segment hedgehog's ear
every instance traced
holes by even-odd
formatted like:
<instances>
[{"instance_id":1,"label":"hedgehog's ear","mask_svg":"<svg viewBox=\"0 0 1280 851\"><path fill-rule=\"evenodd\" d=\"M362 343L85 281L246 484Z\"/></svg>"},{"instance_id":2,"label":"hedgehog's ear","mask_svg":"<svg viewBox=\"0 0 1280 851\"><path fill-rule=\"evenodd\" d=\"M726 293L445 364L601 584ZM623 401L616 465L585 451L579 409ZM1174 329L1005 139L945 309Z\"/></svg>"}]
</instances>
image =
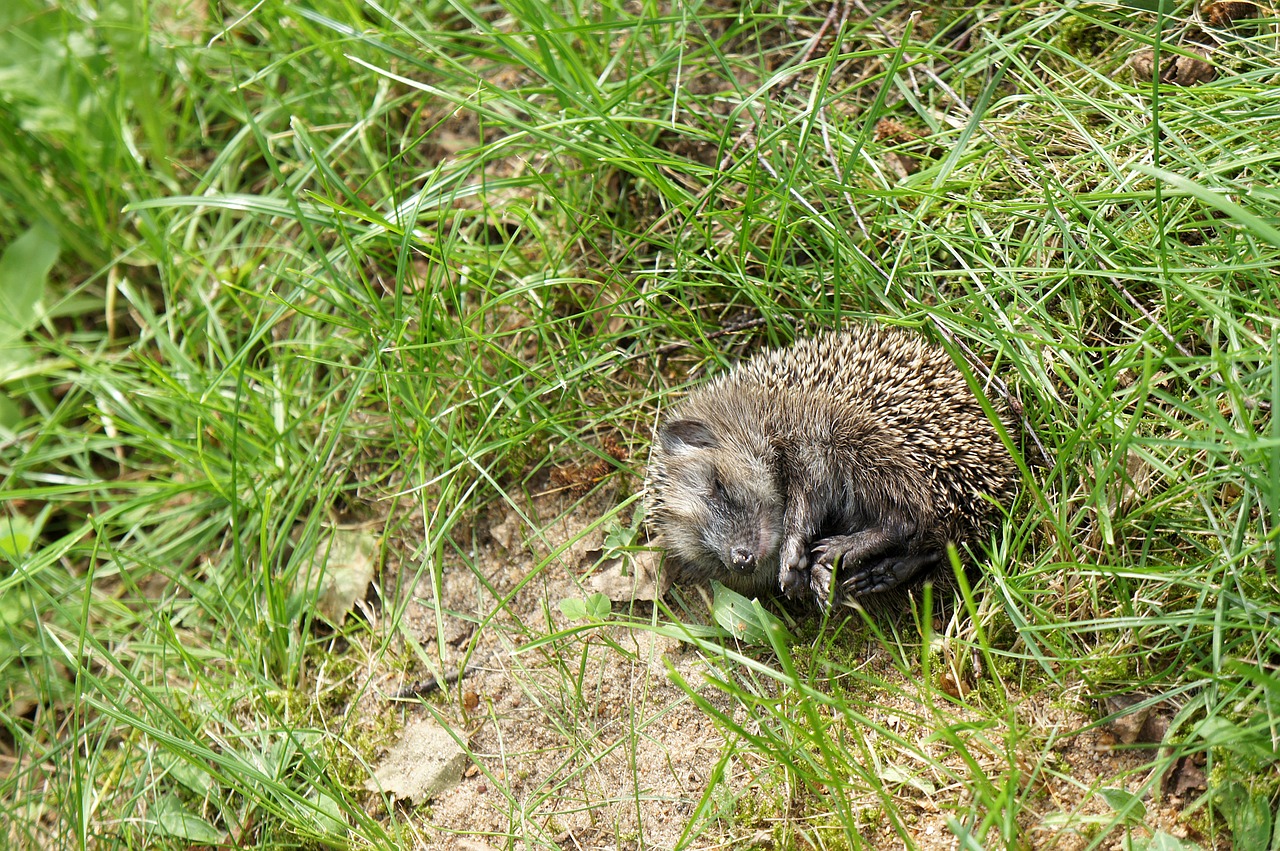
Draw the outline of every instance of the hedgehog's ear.
<instances>
[{"instance_id":1,"label":"hedgehog's ear","mask_svg":"<svg viewBox=\"0 0 1280 851\"><path fill-rule=\"evenodd\" d=\"M669 454L689 453L697 450L718 448L720 442L707 424L699 420L686 420L673 421L660 428L658 435L662 448Z\"/></svg>"}]
</instances>

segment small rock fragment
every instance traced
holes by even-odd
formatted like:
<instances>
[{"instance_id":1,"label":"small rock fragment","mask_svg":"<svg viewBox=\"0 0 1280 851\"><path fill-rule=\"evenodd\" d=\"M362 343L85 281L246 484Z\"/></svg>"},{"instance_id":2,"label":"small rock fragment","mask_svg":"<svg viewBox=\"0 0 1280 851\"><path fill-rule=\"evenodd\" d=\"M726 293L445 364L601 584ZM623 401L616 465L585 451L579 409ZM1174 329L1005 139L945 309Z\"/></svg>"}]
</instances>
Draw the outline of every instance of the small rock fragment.
<instances>
[{"instance_id":1,"label":"small rock fragment","mask_svg":"<svg viewBox=\"0 0 1280 851\"><path fill-rule=\"evenodd\" d=\"M457 785L468 762L466 753L446 730L433 720L411 721L403 730L401 739L392 747L365 786L369 791L382 792L396 799L408 799L415 805L442 794Z\"/></svg>"},{"instance_id":2,"label":"small rock fragment","mask_svg":"<svg viewBox=\"0 0 1280 851\"><path fill-rule=\"evenodd\" d=\"M1211 81L1216 77L1216 69L1208 60L1210 49L1203 46L1194 45L1184 48L1188 53L1195 54L1195 58L1178 54L1166 53L1162 55L1163 62L1158 75L1159 82L1184 86L1192 86ZM1138 82L1148 82L1152 79L1154 68L1154 52L1147 50L1134 52L1131 61L1131 66Z\"/></svg>"},{"instance_id":3,"label":"small rock fragment","mask_svg":"<svg viewBox=\"0 0 1280 851\"><path fill-rule=\"evenodd\" d=\"M1106 724L1106 729L1115 735L1119 742L1126 745L1139 744L1161 744L1170 724L1168 704L1162 703L1131 711ZM1104 702L1109 713L1121 712L1146 700L1146 695L1115 695Z\"/></svg>"}]
</instances>

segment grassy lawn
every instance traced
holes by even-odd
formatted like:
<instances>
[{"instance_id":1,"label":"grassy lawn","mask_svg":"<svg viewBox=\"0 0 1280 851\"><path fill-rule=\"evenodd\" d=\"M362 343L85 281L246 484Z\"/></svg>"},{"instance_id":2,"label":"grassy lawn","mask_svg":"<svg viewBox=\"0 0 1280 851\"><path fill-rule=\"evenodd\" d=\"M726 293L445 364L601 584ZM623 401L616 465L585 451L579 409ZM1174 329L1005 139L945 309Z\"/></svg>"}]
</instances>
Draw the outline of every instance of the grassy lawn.
<instances>
[{"instance_id":1,"label":"grassy lawn","mask_svg":"<svg viewBox=\"0 0 1280 851\"><path fill-rule=\"evenodd\" d=\"M0 16L0 847L194 848L198 847L1280 849L1280 420L1280 19L1267 3L1120 3L641 0L66 2L7 0ZM871 319L912 326L945 347L1019 424L1009 435L1026 475L1018 503L976 558L984 577L940 601L922 589L903 615L818 624L677 588L657 602L600 597L598 580L620 564L649 564L640 510L647 445L661 408L745 355L842 322ZM371 777L412 724L442 727L467 756L460 786L432 796L401 796Z\"/></svg>"}]
</instances>

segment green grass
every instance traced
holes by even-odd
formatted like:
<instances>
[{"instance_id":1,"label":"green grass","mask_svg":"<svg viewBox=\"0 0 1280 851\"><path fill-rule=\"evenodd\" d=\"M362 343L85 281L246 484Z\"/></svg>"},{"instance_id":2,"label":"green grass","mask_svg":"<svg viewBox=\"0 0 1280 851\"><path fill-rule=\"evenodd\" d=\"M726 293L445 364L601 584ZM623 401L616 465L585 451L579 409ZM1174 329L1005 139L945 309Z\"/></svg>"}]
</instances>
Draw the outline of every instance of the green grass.
<instances>
[{"instance_id":1,"label":"green grass","mask_svg":"<svg viewBox=\"0 0 1280 851\"><path fill-rule=\"evenodd\" d=\"M878 830L911 848L921 842L903 788L932 791L962 848L1039 848L1050 825L1080 832L1092 849L1145 840L1146 804L1072 775L1055 751L1076 730L1039 727L1018 712L1024 694L1101 719L1109 695L1170 696L1168 748L1138 761L1159 768L1203 754L1208 789L1185 804L1196 833L1248 848L1277 848L1280 610L1276 540L1280 511L1280 117L1277 19L1215 32L1218 78L1207 86L1154 86L1126 66L1135 49L1185 49L1190 6L999 3L931 7L915 19L906 3L836 5L613 2L396 3L53 4L16 0L0 11L0 532L0 834L10 847L179 847L227 841L272 847L411 845L431 813L380 807L361 786L401 716L362 717L379 675L445 662L416 655L419 640L441 647L456 615L436 605L426 636L407 625L416 581L439 590L452 570L471 574L490 602L475 629L498 631L562 677L561 689L519 674L547 722L592 767L606 764L583 719L600 706L581 680L588 648L634 662L621 625L686 641L701 655L702 682L675 675L725 738L716 777L751 764L762 792L738 797L729 783L693 790L685 841L706 844L767 826L778 847L873 848ZM683 631L697 609L561 621L502 618L511 590L475 552L485 511L511 511L529 521L534 589L567 545L533 503L552 465L607 458L616 494L600 521L625 545L654 416L690 380L808 330L870 316L916 326L1004 380L1026 426L1009 433L1029 472L1020 500L991 545L987 574L949 617L812 629L744 649ZM316 618L314 581L336 527L357 526L378 540L377 614L332 627ZM535 818L545 802L498 790L510 812L508 835L550 848L557 832ZM1110 808L1054 812L1041 786L1052 779ZM624 751L656 736L637 707ZM944 667L974 687L960 697L938 686ZM886 725L884 709L905 698L916 710ZM568 768L544 795L569 794L577 776ZM629 449L629 462L608 459L603 436ZM888 152L912 158L911 174L894 171ZM884 118L910 131L896 139L876 129ZM501 760L476 757L497 785ZM458 720L455 691L435 707Z\"/></svg>"}]
</instances>

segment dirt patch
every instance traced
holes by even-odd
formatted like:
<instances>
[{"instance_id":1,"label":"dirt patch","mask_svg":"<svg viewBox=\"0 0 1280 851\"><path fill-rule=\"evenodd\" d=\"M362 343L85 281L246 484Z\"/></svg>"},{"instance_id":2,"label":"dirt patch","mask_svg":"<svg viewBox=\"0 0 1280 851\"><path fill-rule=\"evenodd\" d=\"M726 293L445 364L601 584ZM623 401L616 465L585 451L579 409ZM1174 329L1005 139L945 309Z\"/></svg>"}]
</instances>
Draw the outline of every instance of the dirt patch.
<instances>
[{"instance_id":1,"label":"dirt patch","mask_svg":"<svg viewBox=\"0 0 1280 851\"><path fill-rule=\"evenodd\" d=\"M695 847L774 842L799 827L820 833L832 820L811 811L815 798L793 788L770 758L726 737L725 727L673 681L672 670L713 710L749 727L745 708L706 680L713 667L695 648L649 629L571 620L560 609L561 600L587 597L584 584L616 523L600 522L619 502L619 494L608 482L579 502L565 491L536 496L520 507L496 510L480 522L475 550L445 565L438 585L425 577L414 586L405 625L427 656L456 671L469 651L473 672L427 700L395 702L386 697L428 671L382 676L365 712L401 712L406 719L435 715L465 742L471 759L460 784L408 816L420 829L421 848L508 847L507 836L516 837L516 849L557 844L567 848L672 847L683 841ZM953 849L958 843L947 821L964 810L979 779L1020 776L1022 800L1013 807L1026 848L1085 849L1114 815L1101 789L1142 793L1153 751L1117 749L1115 735L1099 729L1073 736L1093 720L1062 694L1009 695L1013 723L1033 733L1022 737L1018 754L999 751L1006 732L975 712L972 721L985 726L984 743L963 754L934 733L915 681L895 671L885 648L869 638L860 656L880 680L901 690L867 695L856 709L875 725L917 743L942 774L919 762L879 768L905 780L886 784L894 789L893 805L918 848ZM877 797L869 792L852 807L868 816L862 835L875 848L895 848L903 844ZM1155 803L1147 796L1144 822L1177 837L1193 836L1204 848L1228 847L1199 836L1179 821L1181 798ZM656 625L669 622L643 602L632 612ZM1100 848L1120 847L1123 831L1114 828Z\"/></svg>"},{"instance_id":2,"label":"dirt patch","mask_svg":"<svg viewBox=\"0 0 1280 851\"><path fill-rule=\"evenodd\" d=\"M425 847L450 847L466 838L513 835L541 843L570 841L580 847L614 847L634 839L668 848L676 843L698 807L726 742L711 720L668 676L669 665L689 683L702 683L702 659L678 641L641 630L573 622L560 611L560 600L587 597L582 584L605 540L605 527L592 528L617 496L606 487L578 505L565 493L538 497L522 511L526 518L555 516L546 528L535 531L514 511L494 513L474 562L489 569L482 578L461 564L446 565L438 591L428 578L419 582L406 618L428 658L443 658L455 668L470 650L475 670L431 702L431 711L464 737L475 761L460 785L436 799L422 814ZM726 697L706 687L704 697L725 712L734 711ZM394 708L410 717L429 711L410 701ZM725 782L741 787L731 767ZM388 681L383 693L394 692L399 685ZM450 614L437 621L436 605Z\"/></svg>"}]
</instances>

